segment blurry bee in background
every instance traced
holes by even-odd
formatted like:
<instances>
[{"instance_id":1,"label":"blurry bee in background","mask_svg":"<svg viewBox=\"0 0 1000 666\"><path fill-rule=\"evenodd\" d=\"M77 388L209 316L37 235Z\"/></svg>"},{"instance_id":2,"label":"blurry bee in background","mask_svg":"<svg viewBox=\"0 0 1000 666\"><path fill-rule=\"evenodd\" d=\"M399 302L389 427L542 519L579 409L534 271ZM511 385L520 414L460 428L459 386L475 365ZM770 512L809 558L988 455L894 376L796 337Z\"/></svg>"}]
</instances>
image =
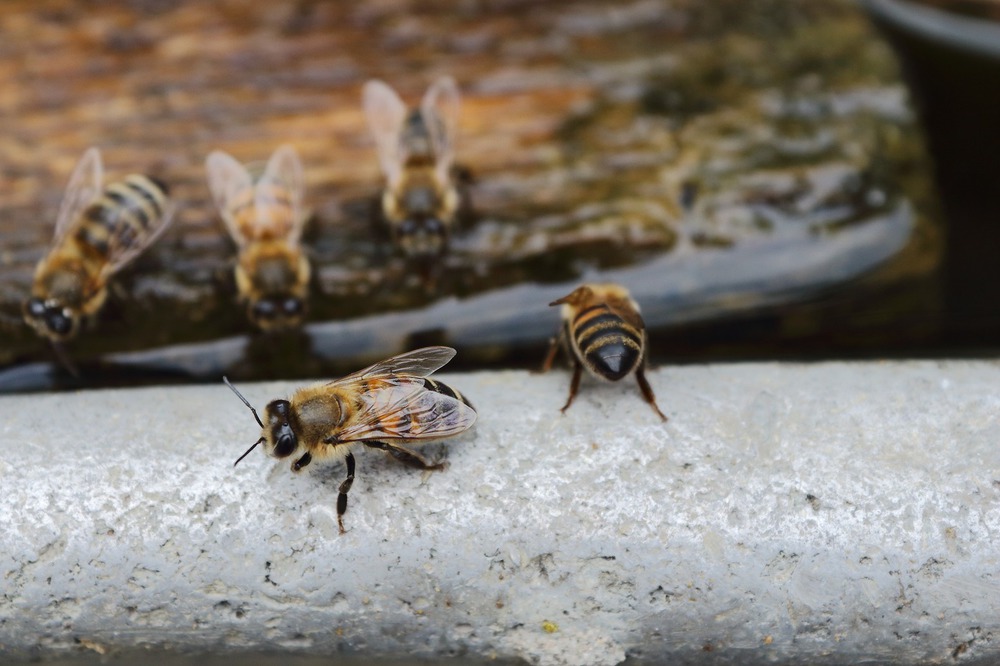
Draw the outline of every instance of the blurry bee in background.
<instances>
[{"instance_id":1,"label":"blurry bee in background","mask_svg":"<svg viewBox=\"0 0 1000 666\"><path fill-rule=\"evenodd\" d=\"M373 80L366 83L363 90L363 107L372 134L375 140L380 166L388 182L381 199L382 214L390 229L394 242L408 257L431 258L441 255L445 251L460 202L460 196L452 178L451 170L460 103L460 95L455 81L448 76L437 80L427 91L419 108L410 112L393 89L381 81Z\"/></svg>"},{"instance_id":2,"label":"blurry bee in background","mask_svg":"<svg viewBox=\"0 0 1000 666\"><path fill-rule=\"evenodd\" d=\"M304 179L302 166L296 150L288 144L276 149L256 181L253 174L254 167L246 167L224 152L214 150L206 160L209 185L217 207L230 235L238 246L239 254L235 270L235 279L240 298L246 305L249 319L264 331L297 327L305 317L310 268L309 260L299 242L307 214L303 212Z\"/></svg>"},{"instance_id":3,"label":"blurry bee in background","mask_svg":"<svg viewBox=\"0 0 1000 666\"><path fill-rule=\"evenodd\" d=\"M233 464L238 463L262 442L267 454L280 459L293 458L291 470L297 472L315 460L344 458L347 466L347 478L340 485L337 503L338 523L341 533L345 532L342 518L347 506L347 496L355 476L355 459L350 450L353 445L360 444L385 451L401 462L420 469L431 470L444 469L445 463L430 464L419 455L400 445L405 442L419 442L456 435L470 428L476 422L477 412L458 391L427 377L454 357L455 349L439 346L419 349L390 358L338 380L298 389L289 400L272 400L265 408L263 422L248 401L224 378L225 382L250 409L262 429L261 437Z\"/></svg>"},{"instance_id":4,"label":"blurry bee in background","mask_svg":"<svg viewBox=\"0 0 1000 666\"><path fill-rule=\"evenodd\" d=\"M64 364L76 374L60 345L78 334L83 320L96 314L106 302L109 279L136 258L166 230L172 218L173 206L169 203L166 186L149 176L133 174L103 187L103 168L99 149L92 147L86 151L72 173L57 218L53 243L47 255L37 264L31 295L23 305L24 320L40 334L51 341Z\"/></svg>"},{"instance_id":5,"label":"blurry bee in background","mask_svg":"<svg viewBox=\"0 0 1000 666\"><path fill-rule=\"evenodd\" d=\"M552 302L551 306L562 305L562 327L558 336L553 339L542 369L544 373L550 369L556 352L560 344L564 346L574 365L574 372L567 401L561 409L564 413L571 405L578 391L582 368L586 368L595 377L615 382L634 372L644 398L663 421L668 419L657 406L653 392L644 374L646 362L645 354L646 336L644 323L639 313L639 308L626 289L617 284L590 284L581 286L568 295Z\"/></svg>"}]
</instances>

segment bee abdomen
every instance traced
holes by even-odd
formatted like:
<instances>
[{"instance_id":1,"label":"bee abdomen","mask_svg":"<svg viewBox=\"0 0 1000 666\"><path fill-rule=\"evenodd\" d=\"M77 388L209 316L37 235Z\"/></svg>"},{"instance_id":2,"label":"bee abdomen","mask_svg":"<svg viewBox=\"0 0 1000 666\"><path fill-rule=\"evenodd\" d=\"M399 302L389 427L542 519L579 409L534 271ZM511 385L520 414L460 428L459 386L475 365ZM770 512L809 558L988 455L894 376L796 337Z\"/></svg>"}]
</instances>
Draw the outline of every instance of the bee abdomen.
<instances>
[{"instance_id":1,"label":"bee abdomen","mask_svg":"<svg viewBox=\"0 0 1000 666\"><path fill-rule=\"evenodd\" d=\"M641 360L643 352L643 340L641 332L604 306L597 306L581 311L574 320L573 333L577 348L587 367L597 374L611 381L617 381L632 372Z\"/></svg>"},{"instance_id":2,"label":"bee abdomen","mask_svg":"<svg viewBox=\"0 0 1000 666\"><path fill-rule=\"evenodd\" d=\"M84 211L84 219L76 235L77 240L88 246L101 255L108 256L112 243L131 245L150 233L163 216L166 202L166 188L149 177L133 174L106 187L100 198Z\"/></svg>"},{"instance_id":3,"label":"bee abdomen","mask_svg":"<svg viewBox=\"0 0 1000 666\"><path fill-rule=\"evenodd\" d=\"M424 385L427 389L455 399L474 409L473 405L469 401L466 397L456 390L449 386L441 382L428 378L424 378Z\"/></svg>"}]
</instances>

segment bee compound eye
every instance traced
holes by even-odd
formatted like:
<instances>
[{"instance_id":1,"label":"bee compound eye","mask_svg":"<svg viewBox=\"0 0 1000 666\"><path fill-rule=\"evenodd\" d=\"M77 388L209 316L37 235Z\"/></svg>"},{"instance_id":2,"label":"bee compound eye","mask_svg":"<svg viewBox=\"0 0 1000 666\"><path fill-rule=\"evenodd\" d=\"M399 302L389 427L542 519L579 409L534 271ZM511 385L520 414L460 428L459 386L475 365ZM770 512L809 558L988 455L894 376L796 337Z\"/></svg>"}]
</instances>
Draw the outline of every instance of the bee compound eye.
<instances>
[{"instance_id":1,"label":"bee compound eye","mask_svg":"<svg viewBox=\"0 0 1000 666\"><path fill-rule=\"evenodd\" d=\"M254 303L252 310L255 317L261 319L271 319L275 317L277 313L277 308L273 300L261 300Z\"/></svg>"},{"instance_id":2,"label":"bee compound eye","mask_svg":"<svg viewBox=\"0 0 1000 666\"><path fill-rule=\"evenodd\" d=\"M429 233L434 234L440 233L443 229L443 225L441 221L435 217L427 219L424 226L426 231Z\"/></svg>"},{"instance_id":3,"label":"bee compound eye","mask_svg":"<svg viewBox=\"0 0 1000 666\"><path fill-rule=\"evenodd\" d=\"M73 324L72 318L60 310L53 309L47 311L45 315L46 326L54 333L58 335L66 335L72 330Z\"/></svg>"},{"instance_id":4,"label":"bee compound eye","mask_svg":"<svg viewBox=\"0 0 1000 666\"><path fill-rule=\"evenodd\" d=\"M412 218L406 218L400 225L399 229L400 233L404 234L412 234L416 232L418 226L416 221Z\"/></svg>"},{"instance_id":5,"label":"bee compound eye","mask_svg":"<svg viewBox=\"0 0 1000 666\"><path fill-rule=\"evenodd\" d=\"M44 303L40 298L34 297L28 300L25 307L27 313L31 316L37 318L45 316L46 308Z\"/></svg>"},{"instance_id":6,"label":"bee compound eye","mask_svg":"<svg viewBox=\"0 0 1000 666\"><path fill-rule=\"evenodd\" d=\"M303 310L303 304L300 298L286 298L282 304L282 309L285 315L290 316L296 316L301 314Z\"/></svg>"},{"instance_id":7,"label":"bee compound eye","mask_svg":"<svg viewBox=\"0 0 1000 666\"><path fill-rule=\"evenodd\" d=\"M290 409L290 403L286 400L273 400L268 406L268 412L273 414L271 417L272 424L282 421L281 426L283 427L287 427L287 420Z\"/></svg>"}]
</instances>

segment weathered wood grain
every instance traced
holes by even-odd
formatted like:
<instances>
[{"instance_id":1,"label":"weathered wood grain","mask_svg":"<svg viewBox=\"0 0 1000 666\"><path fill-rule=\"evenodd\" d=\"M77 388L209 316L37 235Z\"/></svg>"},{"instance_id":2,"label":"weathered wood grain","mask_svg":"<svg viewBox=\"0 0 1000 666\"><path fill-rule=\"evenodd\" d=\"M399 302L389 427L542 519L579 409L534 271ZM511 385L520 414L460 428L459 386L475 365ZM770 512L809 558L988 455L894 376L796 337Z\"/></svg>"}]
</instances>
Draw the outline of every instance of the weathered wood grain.
<instances>
[{"instance_id":1,"label":"weathered wood grain","mask_svg":"<svg viewBox=\"0 0 1000 666\"><path fill-rule=\"evenodd\" d=\"M211 204L202 163L218 147L245 161L264 159L282 142L298 148L306 168L308 204L314 214L306 235L316 265L311 320L335 320L409 307L526 282L570 281L590 271L631 264L670 250L683 234L697 247L740 247L739 239L771 230L707 215L695 230L683 228L679 199L686 183L695 183L702 198L722 206L800 196L790 182L821 189L825 164L866 175L873 159L890 160L889 169L906 169L916 158L910 143L894 143L889 158L870 150L885 134L913 121L862 108L849 117L794 118L760 110L768 93L813 101L840 94L890 95L897 85L892 61L853 4L779 0L758 3L639 0L416 2L382 0L362 3L141 0L81 4L67 0L4 0L0 22L0 313L16 319L36 262L45 250L69 171L87 146L100 146L109 177L142 170L166 181L182 205L174 225L153 251L118 280L117 295L94 329L84 332L71 351L80 356L218 338L250 330L229 277L234 251ZM457 237L436 292L423 289L372 226L371 201L382 183L360 105L360 88L369 77L383 78L413 102L442 74L454 75L464 93L456 160L473 174L469 189L475 215ZM0 322L0 363L49 358L49 351L26 327ZM895 273L923 275L935 263L933 249L917 268L895 268ZM757 169L766 183L743 177Z\"/></svg>"}]
</instances>

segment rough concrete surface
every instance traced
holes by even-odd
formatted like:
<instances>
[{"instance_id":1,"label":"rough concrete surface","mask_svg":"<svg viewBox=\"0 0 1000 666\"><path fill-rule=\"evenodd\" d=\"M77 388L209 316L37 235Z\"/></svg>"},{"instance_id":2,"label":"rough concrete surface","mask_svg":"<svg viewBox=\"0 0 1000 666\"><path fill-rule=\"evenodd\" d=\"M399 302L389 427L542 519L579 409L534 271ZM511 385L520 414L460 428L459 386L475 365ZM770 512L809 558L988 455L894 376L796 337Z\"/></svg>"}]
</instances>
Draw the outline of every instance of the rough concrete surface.
<instances>
[{"instance_id":1,"label":"rough concrete surface","mask_svg":"<svg viewBox=\"0 0 1000 666\"><path fill-rule=\"evenodd\" d=\"M0 657L53 656L81 650L163 649L425 657L449 656L521 658L536 664L615 664L625 660L686 662L941 663L1000 660L1000 366L992 362L903 362L796 365L770 363L662 368L649 376L669 423L661 424L631 383L605 386L586 379L574 406L560 416L570 376L563 369L541 376L518 372L441 375L476 403L481 417L473 432L423 450L451 461L444 472L419 473L375 451L361 450L343 536L337 532L335 501L342 465L297 475L257 451L234 469L231 464L259 434L251 415L224 386L102 391L0 398ZM257 407L295 388L285 382L240 387Z\"/></svg>"}]
</instances>

